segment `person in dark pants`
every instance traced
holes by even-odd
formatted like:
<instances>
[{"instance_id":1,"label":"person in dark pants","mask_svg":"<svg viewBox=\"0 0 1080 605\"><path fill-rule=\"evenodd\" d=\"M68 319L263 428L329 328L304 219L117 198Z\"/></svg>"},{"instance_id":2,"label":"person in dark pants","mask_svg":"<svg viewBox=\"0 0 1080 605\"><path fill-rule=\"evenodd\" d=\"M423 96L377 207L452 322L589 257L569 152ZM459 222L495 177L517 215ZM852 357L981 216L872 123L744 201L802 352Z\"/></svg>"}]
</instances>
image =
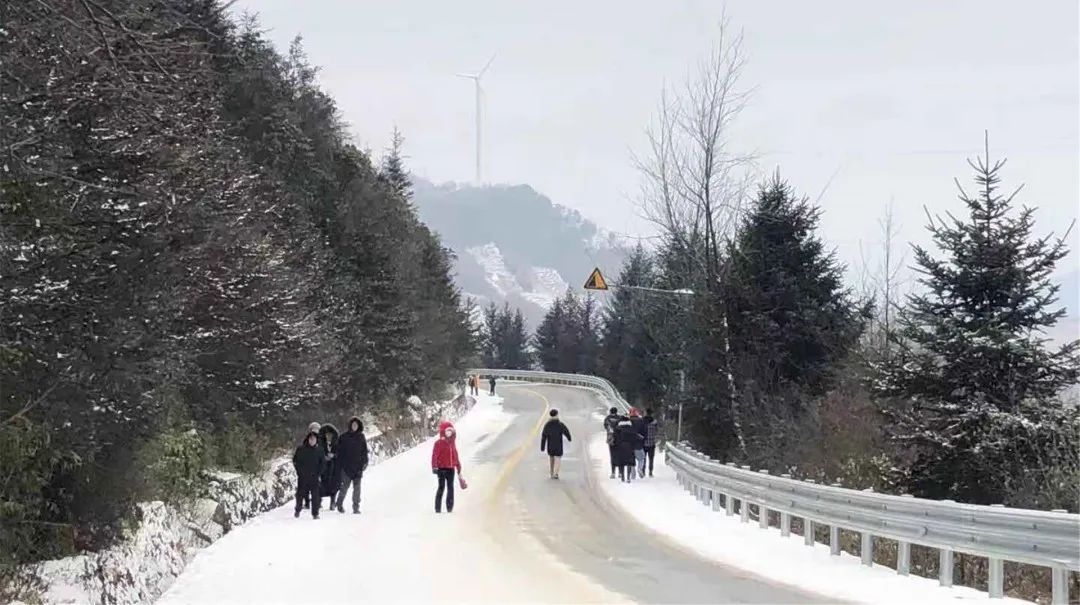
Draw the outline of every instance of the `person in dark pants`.
<instances>
[{"instance_id":1,"label":"person in dark pants","mask_svg":"<svg viewBox=\"0 0 1080 605\"><path fill-rule=\"evenodd\" d=\"M336 458L339 436L336 427L331 424L324 424L319 430L319 442L324 454L324 467L320 479L322 496L328 496L331 508L335 507L337 493L340 483L340 471Z\"/></svg>"},{"instance_id":2,"label":"person in dark pants","mask_svg":"<svg viewBox=\"0 0 1080 605\"><path fill-rule=\"evenodd\" d=\"M611 407L608 415L604 418L603 425L606 435L606 441L609 449L610 467L611 471L610 478L614 479L616 475L617 462L616 464L617 456L616 447L615 443L616 431L620 418L617 407Z\"/></svg>"},{"instance_id":3,"label":"person in dark pants","mask_svg":"<svg viewBox=\"0 0 1080 605\"><path fill-rule=\"evenodd\" d=\"M644 449L644 444L647 432L646 424L638 408L631 408L630 413L630 421L633 429L639 437L636 441L636 447L634 453L634 469L639 477L645 477L646 457Z\"/></svg>"},{"instance_id":4,"label":"person in dark pants","mask_svg":"<svg viewBox=\"0 0 1080 605\"><path fill-rule=\"evenodd\" d=\"M657 443L660 430L660 422L654 417L652 409L646 411L645 419L646 434L644 440L644 449L647 459L649 477L653 477L654 462Z\"/></svg>"},{"instance_id":5,"label":"person in dark pants","mask_svg":"<svg viewBox=\"0 0 1080 605\"><path fill-rule=\"evenodd\" d=\"M641 436L634 428L629 418L622 417L618 423L615 436L616 450L616 463L618 468L620 480L624 482L631 482L634 477L635 452L643 447L643 440Z\"/></svg>"},{"instance_id":6,"label":"person in dark pants","mask_svg":"<svg viewBox=\"0 0 1080 605\"><path fill-rule=\"evenodd\" d=\"M343 505L347 491L352 487L352 509L354 514L359 514L360 508L362 476L368 465L369 457L368 445L363 430L363 423L359 418L354 416L348 422L348 431L339 438L336 457L340 481L340 485L337 495L336 508L338 512L345 513Z\"/></svg>"},{"instance_id":7,"label":"person in dark pants","mask_svg":"<svg viewBox=\"0 0 1080 605\"><path fill-rule=\"evenodd\" d=\"M448 421L442 421L439 426L439 437L435 442L432 454L432 472L437 476L438 485L435 497L435 513L441 513L445 493L445 506L448 513L452 512L454 507L454 474L456 470L460 475L461 469L460 459L456 447L456 433L452 424Z\"/></svg>"},{"instance_id":8,"label":"person in dark pants","mask_svg":"<svg viewBox=\"0 0 1080 605\"><path fill-rule=\"evenodd\" d=\"M495 389L496 387L496 378L493 374L489 379L490 391L490 395L494 396L496 393Z\"/></svg>"},{"instance_id":9,"label":"person in dark pants","mask_svg":"<svg viewBox=\"0 0 1080 605\"><path fill-rule=\"evenodd\" d=\"M319 493L320 486L319 482L324 462L324 455L318 444L318 433L309 431L304 441L295 451L293 459L293 464L297 474L297 488L295 496L295 506L294 517L298 518L301 512L305 498L310 499L311 510L313 519L318 519L321 500Z\"/></svg>"},{"instance_id":10,"label":"person in dark pants","mask_svg":"<svg viewBox=\"0 0 1080 605\"><path fill-rule=\"evenodd\" d=\"M304 439L306 439L306 434L309 433L314 432L318 434L321 428L320 422L313 422L309 423L309 424L305 433ZM311 505L311 500L310 495L305 495L303 505L303 509L309 509ZM320 437L320 446L321 444L321 435Z\"/></svg>"},{"instance_id":11,"label":"person in dark pants","mask_svg":"<svg viewBox=\"0 0 1080 605\"><path fill-rule=\"evenodd\" d=\"M559 474L563 452L563 436L568 441L573 441L567 426L560 421L557 409L552 409L549 414L550 418L543 428L540 447L541 452L547 451L549 458L549 471L551 479L559 479Z\"/></svg>"}]
</instances>

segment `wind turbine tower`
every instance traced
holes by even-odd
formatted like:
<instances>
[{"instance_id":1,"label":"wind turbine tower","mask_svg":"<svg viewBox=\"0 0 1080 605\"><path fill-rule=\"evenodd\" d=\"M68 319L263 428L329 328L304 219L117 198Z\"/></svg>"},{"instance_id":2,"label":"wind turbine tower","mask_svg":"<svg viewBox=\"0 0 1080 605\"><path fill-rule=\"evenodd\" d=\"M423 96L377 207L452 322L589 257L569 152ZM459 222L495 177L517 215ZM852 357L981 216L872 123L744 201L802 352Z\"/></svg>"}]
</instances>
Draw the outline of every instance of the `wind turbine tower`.
<instances>
[{"instance_id":1,"label":"wind turbine tower","mask_svg":"<svg viewBox=\"0 0 1080 605\"><path fill-rule=\"evenodd\" d=\"M475 143L476 161L475 170L476 170L475 179L477 185L481 184L482 171L481 170L482 163L481 158L481 140L482 121L481 117L482 109L482 91L481 80L484 75L494 60L495 56L494 54L482 69L477 73L473 74L459 73L457 76L470 79L474 81L475 89Z\"/></svg>"}]
</instances>

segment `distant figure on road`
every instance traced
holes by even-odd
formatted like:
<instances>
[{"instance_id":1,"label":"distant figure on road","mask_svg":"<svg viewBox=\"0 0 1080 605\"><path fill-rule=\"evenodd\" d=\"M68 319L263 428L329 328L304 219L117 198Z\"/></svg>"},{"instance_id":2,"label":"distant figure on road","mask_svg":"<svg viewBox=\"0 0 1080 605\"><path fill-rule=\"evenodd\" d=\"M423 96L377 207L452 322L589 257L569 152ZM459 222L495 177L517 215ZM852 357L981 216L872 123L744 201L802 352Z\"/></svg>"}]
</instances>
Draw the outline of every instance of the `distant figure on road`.
<instances>
[{"instance_id":1,"label":"distant figure on road","mask_svg":"<svg viewBox=\"0 0 1080 605\"><path fill-rule=\"evenodd\" d=\"M616 442L615 442L617 426L620 420L617 407L611 407L608 415L604 418L603 425L606 435L606 440L609 451L610 467L611 471L610 478L614 479L616 475L617 461Z\"/></svg>"},{"instance_id":2,"label":"distant figure on road","mask_svg":"<svg viewBox=\"0 0 1080 605\"><path fill-rule=\"evenodd\" d=\"M368 465L369 459L369 449L363 430L363 422L356 416L349 419L347 432L339 438L336 457L340 480L340 487L337 493L336 510L341 513L345 513L343 505L346 494L351 486L352 490L352 509L354 514L360 514L361 488L362 476Z\"/></svg>"},{"instance_id":3,"label":"distant figure on road","mask_svg":"<svg viewBox=\"0 0 1080 605\"><path fill-rule=\"evenodd\" d=\"M616 461L620 479L624 482L631 482L634 476L635 451L642 447L643 440L639 433L635 430L629 418L621 417L617 426L615 437Z\"/></svg>"},{"instance_id":4,"label":"distant figure on road","mask_svg":"<svg viewBox=\"0 0 1080 605\"><path fill-rule=\"evenodd\" d=\"M640 409L635 408L631 408L630 413L630 419L633 429L640 438L636 443L634 454L634 459L636 463L637 475L643 478L645 474L646 459L644 445L647 433L646 421L642 418Z\"/></svg>"},{"instance_id":5,"label":"distant figure on road","mask_svg":"<svg viewBox=\"0 0 1080 605\"><path fill-rule=\"evenodd\" d=\"M446 509L448 513L452 512L454 507L454 477L455 469L460 475L461 469L460 460L456 446L456 434L453 424L448 421L442 421L439 426L439 437L435 442L432 454L432 472L437 476L438 484L435 499L435 513L441 513L444 493Z\"/></svg>"},{"instance_id":6,"label":"distant figure on road","mask_svg":"<svg viewBox=\"0 0 1080 605\"><path fill-rule=\"evenodd\" d=\"M469 395L478 396L479 392L478 386L479 384L479 375L470 375L468 378Z\"/></svg>"},{"instance_id":7,"label":"distant figure on road","mask_svg":"<svg viewBox=\"0 0 1080 605\"><path fill-rule=\"evenodd\" d=\"M644 418L646 430L644 441L644 449L647 459L649 477L653 477L654 461L656 449L660 428L660 422L653 416L653 411L648 409Z\"/></svg>"},{"instance_id":8,"label":"distant figure on road","mask_svg":"<svg viewBox=\"0 0 1080 605\"><path fill-rule=\"evenodd\" d=\"M496 393L496 378L493 374L489 379L490 391L490 395L494 396Z\"/></svg>"},{"instance_id":9,"label":"distant figure on road","mask_svg":"<svg viewBox=\"0 0 1080 605\"><path fill-rule=\"evenodd\" d=\"M319 444L324 454L324 467L321 474L321 496L329 496L330 507L334 509L338 489L340 484L340 472L336 458L338 447L339 433L334 425L326 423L319 430Z\"/></svg>"},{"instance_id":10,"label":"distant figure on road","mask_svg":"<svg viewBox=\"0 0 1080 605\"><path fill-rule=\"evenodd\" d=\"M314 431L309 431L304 440L295 451L293 459L293 464L297 474L297 488L295 496L295 504L294 517L299 517L305 499L309 500L313 519L318 519L321 499L319 495L320 485L320 477L324 462L323 452L318 446L318 434Z\"/></svg>"},{"instance_id":11,"label":"distant figure on road","mask_svg":"<svg viewBox=\"0 0 1080 605\"><path fill-rule=\"evenodd\" d=\"M573 441L567 426L560 421L557 409L552 409L549 414L551 418L547 422L542 431L540 447L541 452L547 451L549 458L549 471L551 479L559 479L559 474L563 452L563 436L568 441Z\"/></svg>"}]
</instances>

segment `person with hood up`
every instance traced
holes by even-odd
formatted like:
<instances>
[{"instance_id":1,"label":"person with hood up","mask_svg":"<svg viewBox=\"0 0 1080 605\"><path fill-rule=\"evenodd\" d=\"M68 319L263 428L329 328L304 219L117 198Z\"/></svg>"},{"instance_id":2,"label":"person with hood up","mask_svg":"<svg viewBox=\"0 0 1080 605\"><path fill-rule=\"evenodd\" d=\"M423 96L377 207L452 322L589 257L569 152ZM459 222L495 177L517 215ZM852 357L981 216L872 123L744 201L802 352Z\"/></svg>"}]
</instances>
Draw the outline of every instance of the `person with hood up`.
<instances>
[{"instance_id":1,"label":"person with hood up","mask_svg":"<svg viewBox=\"0 0 1080 605\"><path fill-rule=\"evenodd\" d=\"M630 419L626 417L621 417L617 425L615 438L616 450L616 462L619 472L620 481L631 482L634 476L635 452L643 447L643 440L641 436L635 429Z\"/></svg>"},{"instance_id":2,"label":"person with hood up","mask_svg":"<svg viewBox=\"0 0 1080 605\"><path fill-rule=\"evenodd\" d=\"M608 415L604 418L603 425L606 435L606 441L608 445L611 471L610 478L614 479L616 475L617 461L617 455L615 441L617 426L620 420L620 416L616 407L611 407Z\"/></svg>"},{"instance_id":3,"label":"person with hood up","mask_svg":"<svg viewBox=\"0 0 1080 605\"><path fill-rule=\"evenodd\" d=\"M645 421L642 417L641 412L638 408L631 408L630 413L630 420L633 428L640 438L636 443L636 447L634 451L634 460L636 464L637 475L643 478L645 475L646 458L644 448L644 444L647 433L647 429Z\"/></svg>"},{"instance_id":4,"label":"person with hood up","mask_svg":"<svg viewBox=\"0 0 1080 605\"><path fill-rule=\"evenodd\" d=\"M644 418L646 430L644 440L644 451L647 458L648 472L649 477L653 476L655 454L660 428L660 424L657 419L653 416L653 411L648 409Z\"/></svg>"},{"instance_id":5,"label":"person with hood up","mask_svg":"<svg viewBox=\"0 0 1080 605\"><path fill-rule=\"evenodd\" d=\"M490 391L490 395L493 396L496 394L496 376L492 374L489 378Z\"/></svg>"},{"instance_id":6,"label":"person with hood up","mask_svg":"<svg viewBox=\"0 0 1080 605\"><path fill-rule=\"evenodd\" d=\"M306 434L313 433L319 434L321 426L319 422L314 422L314 421L308 424L304 439L306 439ZM304 498L303 507L305 509L309 509L311 505L311 501L310 494L305 494Z\"/></svg>"},{"instance_id":7,"label":"person with hood up","mask_svg":"<svg viewBox=\"0 0 1080 605\"><path fill-rule=\"evenodd\" d=\"M340 485L337 493L336 510L340 513L345 513L343 505L347 491L352 487L352 509L354 514L360 514L361 486L362 476L368 465L369 459L368 445L363 430L363 422L355 416L349 419L347 432L340 436L335 457L339 473Z\"/></svg>"},{"instance_id":8,"label":"person with hood up","mask_svg":"<svg viewBox=\"0 0 1080 605\"><path fill-rule=\"evenodd\" d=\"M550 418L543 428L542 433L540 447L541 452L547 451L549 458L549 471L551 479L559 479L559 474L563 452L563 436L568 441L573 441L567 426L560 421L557 409L552 409L549 414Z\"/></svg>"},{"instance_id":9,"label":"person with hood up","mask_svg":"<svg viewBox=\"0 0 1080 605\"><path fill-rule=\"evenodd\" d=\"M324 454L324 467L321 477L321 496L328 496L331 508L335 507L336 496L340 483L340 472L336 458L338 447L339 434L335 426L329 423L323 425L319 430L319 442Z\"/></svg>"},{"instance_id":10,"label":"person with hood up","mask_svg":"<svg viewBox=\"0 0 1080 605\"><path fill-rule=\"evenodd\" d=\"M302 504L305 499L310 500L313 519L318 519L321 499L319 495L319 482L324 463L323 453L318 444L318 434L313 431L309 431L304 440L294 453L293 464L297 474L297 488L295 496L295 506L294 517L298 518L302 509Z\"/></svg>"},{"instance_id":11,"label":"person with hood up","mask_svg":"<svg viewBox=\"0 0 1080 605\"><path fill-rule=\"evenodd\" d=\"M439 425L439 436L434 444L431 464L433 473L437 476L438 485L435 497L435 513L441 513L444 493L446 510L449 514L453 511L454 503L454 474L456 470L460 476L461 470L461 464L456 445L456 432L452 423L444 420Z\"/></svg>"}]
</instances>

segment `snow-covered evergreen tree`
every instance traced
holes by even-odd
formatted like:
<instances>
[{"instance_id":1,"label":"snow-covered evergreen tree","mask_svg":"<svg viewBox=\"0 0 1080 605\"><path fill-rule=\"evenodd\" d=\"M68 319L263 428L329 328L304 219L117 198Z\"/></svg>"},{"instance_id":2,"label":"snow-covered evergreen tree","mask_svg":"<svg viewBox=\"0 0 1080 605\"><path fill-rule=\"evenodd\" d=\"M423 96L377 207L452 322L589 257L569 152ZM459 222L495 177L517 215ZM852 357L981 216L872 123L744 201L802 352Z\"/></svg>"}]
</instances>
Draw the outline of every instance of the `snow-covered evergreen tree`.
<instances>
[{"instance_id":1,"label":"snow-covered evergreen tree","mask_svg":"<svg viewBox=\"0 0 1080 605\"><path fill-rule=\"evenodd\" d=\"M887 410L894 438L904 445L909 461L898 478L906 489L916 495L979 503L1006 503L1042 507L1075 505L1077 478L1077 408L1061 399L1062 390L1078 381L1078 341L1052 348L1043 332L1066 313L1057 303L1058 286L1050 280L1055 265L1068 253L1063 239L1034 236L1034 209L1013 207L1017 191L1005 196L998 189L1003 160L991 162L988 149L986 156L971 164L978 190L972 195L960 188L960 198L967 210L967 217L931 217L928 227L941 256L917 245L913 251L924 291L911 297L895 337L899 354L882 369L876 388L896 403Z\"/></svg>"}]
</instances>

